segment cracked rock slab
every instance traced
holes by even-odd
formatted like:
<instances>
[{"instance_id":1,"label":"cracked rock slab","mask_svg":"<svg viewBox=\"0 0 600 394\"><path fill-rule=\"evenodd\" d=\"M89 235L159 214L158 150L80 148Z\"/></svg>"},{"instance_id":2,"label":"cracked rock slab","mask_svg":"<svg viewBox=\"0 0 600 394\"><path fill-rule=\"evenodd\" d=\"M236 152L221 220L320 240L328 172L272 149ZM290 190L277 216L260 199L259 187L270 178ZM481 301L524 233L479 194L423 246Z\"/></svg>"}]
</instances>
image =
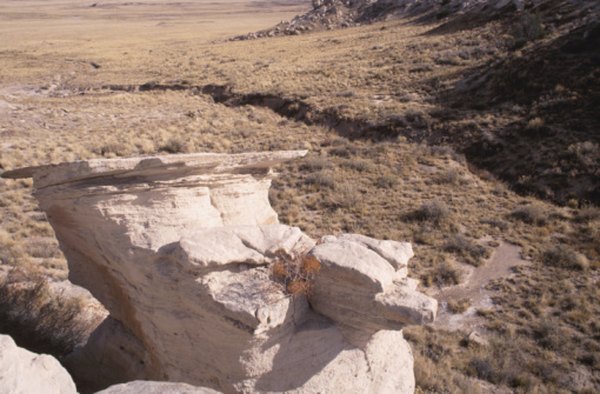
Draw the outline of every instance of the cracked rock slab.
<instances>
[{"instance_id":1,"label":"cracked rock slab","mask_svg":"<svg viewBox=\"0 0 600 394\"><path fill-rule=\"evenodd\" d=\"M401 331L403 325L430 322L435 316L436 302L416 291L416 283L407 277L407 263L413 252L409 244L350 234L325 237L317 243L297 228L280 224L267 198L272 175L271 165L305 155L305 151L248 153L235 155L200 154L85 161L4 172L3 177L34 176L35 195L54 229L69 264L69 279L86 288L111 312L85 346L68 357L69 366L95 390L125 381L140 380L182 382L226 392L360 393L369 392L410 393L414 391L413 358ZM288 293L289 283L301 284L306 291ZM284 277L275 276L274 267L287 264ZM313 271L308 275L304 263L311 261ZM151 383L133 383L134 389Z\"/></svg>"}]
</instances>

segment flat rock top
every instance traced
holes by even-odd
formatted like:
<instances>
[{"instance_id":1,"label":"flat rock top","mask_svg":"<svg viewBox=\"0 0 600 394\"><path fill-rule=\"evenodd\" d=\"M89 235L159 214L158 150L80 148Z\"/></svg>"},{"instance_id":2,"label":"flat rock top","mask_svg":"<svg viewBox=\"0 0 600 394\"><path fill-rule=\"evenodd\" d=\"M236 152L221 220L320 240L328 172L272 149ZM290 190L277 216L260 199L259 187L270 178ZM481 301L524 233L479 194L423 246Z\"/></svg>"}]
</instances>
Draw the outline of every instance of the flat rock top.
<instances>
[{"instance_id":1,"label":"flat rock top","mask_svg":"<svg viewBox=\"0 0 600 394\"><path fill-rule=\"evenodd\" d=\"M0 175L4 178L16 179L34 177L37 188L100 177L120 177L141 176L173 173L186 175L191 174L238 172L265 169L282 162L305 156L307 152L306 150L293 151L256 152L236 154L200 153L147 156L127 158L101 159L94 159L38 166L26 167L7 171Z\"/></svg>"}]
</instances>

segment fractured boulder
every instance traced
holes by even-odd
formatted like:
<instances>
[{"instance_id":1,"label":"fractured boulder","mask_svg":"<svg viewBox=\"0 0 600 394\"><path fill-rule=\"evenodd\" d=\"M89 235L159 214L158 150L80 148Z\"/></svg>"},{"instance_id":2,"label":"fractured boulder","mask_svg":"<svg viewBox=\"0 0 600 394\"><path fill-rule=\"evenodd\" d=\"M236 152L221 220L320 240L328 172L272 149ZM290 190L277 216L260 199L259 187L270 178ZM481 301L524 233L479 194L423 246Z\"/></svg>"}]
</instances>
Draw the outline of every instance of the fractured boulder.
<instances>
[{"instance_id":1,"label":"fractured boulder","mask_svg":"<svg viewBox=\"0 0 600 394\"><path fill-rule=\"evenodd\" d=\"M87 343L67 360L77 376L77 366L99 366L96 383L88 373L87 383L96 389L131 380L165 380L203 386L226 392L385 392L406 393L414 391L413 358L401 330L404 325L432 322L438 303L415 290L415 283L407 277L407 264L412 254L411 244L378 240L355 234L330 235L316 242L296 228L280 224L268 200L272 165L304 155L304 151L236 154L197 154L125 159L93 160L5 172L4 177L33 176L40 207L46 212L69 263L71 281L85 287L106 306L111 314ZM310 275L304 275L299 263L310 257L316 262ZM293 267L282 280L273 270L280 265ZM301 284L300 290L290 293L290 284ZM113 342L115 346L102 347L104 342ZM119 374L111 375L110 368L118 369Z\"/></svg>"}]
</instances>

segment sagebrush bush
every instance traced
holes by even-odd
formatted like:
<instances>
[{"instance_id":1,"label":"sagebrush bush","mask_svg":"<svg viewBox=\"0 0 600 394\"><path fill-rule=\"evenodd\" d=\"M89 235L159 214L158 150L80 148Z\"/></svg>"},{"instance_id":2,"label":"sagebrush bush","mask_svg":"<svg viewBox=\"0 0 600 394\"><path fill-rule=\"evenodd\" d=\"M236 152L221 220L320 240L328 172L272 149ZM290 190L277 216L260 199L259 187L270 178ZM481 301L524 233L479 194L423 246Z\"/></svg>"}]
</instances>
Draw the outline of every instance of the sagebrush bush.
<instances>
[{"instance_id":1,"label":"sagebrush bush","mask_svg":"<svg viewBox=\"0 0 600 394\"><path fill-rule=\"evenodd\" d=\"M452 300L448 301L447 306L448 310L452 313L455 314L459 314L463 313L469 308L470 304L470 300L466 298L460 298L462 299Z\"/></svg>"},{"instance_id":2,"label":"sagebrush bush","mask_svg":"<svg viewBox=\"0 0 600 394\"><path fill-rule=\"evenodd\" d=\"M50 292L47 282L40 278L34 283L20 283L12 284L6 279L0 282L0 332L11 335L18 345L39 353L47 353L59 357L63 356L71 352L75 347L83 344L90 329L81 318L81 304L79 300L60 297Z\"/></svg>"},{"instance_id":3,"label":"sagebrush bush","mask_svg":"<svg viewBox=\"0 0 600 394\"><path fill-rule=\"evenodd\" d=\"M446 242L444 246L444 250L455 254L461 258L464 262L476 266L482 265L483 259L489 256L489 251L484 247L472 241L460 234L456 234L450 237Z\"/></svg>"},{"instance_id":4,"label":"sagebrush bush","mask_svg":"<svg viewBox=\"0 0 600 394\"><path fill-rule=\"evenodd\" d=\"M528 12L525 12L520 19L516 21L511 30L512 41L512 45L515 50L523 46L529 42L534 41L544 36L544 30L541 17L539 14L532 14Z\"/></svg>"},{"instance_id":5,"label":"sagebrush bush","mask_svg":"<svg viewBox=\"0 0 600 394\"><path fill-rule=\"evenodd\" d=\"M455 267L455 265L450 262L446 261L442 261L429 271L421 277L423 284L428 287L434 285L441 287L455 285L459 284L461 280L461 271Z\"/></svg>"},{"instance_id":6,"label":"sagebrush bush","mask_svg":"<svg viewBox=\"0 0 600 394\"><path fill-rule=\"evenodd\" d=\"M314 185L318 187L318 188L322 188L335 189L335 180L331 172L325 171L320 171L315 173L309 174L305 179L305 184L310 185Z\"/></svg>"},{"instance_id":7,"label":"sagebrush bush","mask_svg":"<svg viewBox=\"0 0 600 394\"><path fill-rule=\"evenodd\" d=\"M427 221L431 222L435 224L439 224L448 218L450 214L448 207L442 202L437 200L433 200L424 203L417 209L405 215L405 218L409 220L420 221Z\"/></svg>"},{"instance_id":8,"label":"sagebrush bush","mask_svg":"<svg viewBox=\"0 0 600 394\"><path fill-rule=\"evenodd\" d=\"M168 140L162 145L157 149L161 152L165 152L173 154L186 152L186 144L184 140L176 137L173 137Z\"/></svg>"},{"instance_id":9,"label":"sagebrush bush","mask_svg":"<svg viewBox=\"0 0 600 394\"><path fill-rule=\"evenodd\" d=\"M306 158L301 162L299 166L300 170L313 172L322 170L330 168L332 165L330 161L327 158L319 156L312 156Z\"/></svg>"},{"instance_id":10,"label":"sagebrush bush","mask_svg":"<svg viewBox=\"0 0 600 394\"><path fill-rule=\"evenodd\" d=\"M577 252L566 245L560 244L557 245L549 246L544 249L541 256L542 262L546 265L565 269L580 270L586 270L589 266L589 261L585 256Z\"/></svg>"},{"instance_id":11,"label":"sagebrush bush","mask_svg":"<svg viewBox=\"0 0 600 394\"><path fill-rule=\"evenodd\" d=\"M530 204L532 205L523 206L516 209L512 212L510 216L523 222L529 224L537 225L538 226L542 226L546 224L548 220L548 213L542 205L538 204Z\"/></svg>"}]
</instances>

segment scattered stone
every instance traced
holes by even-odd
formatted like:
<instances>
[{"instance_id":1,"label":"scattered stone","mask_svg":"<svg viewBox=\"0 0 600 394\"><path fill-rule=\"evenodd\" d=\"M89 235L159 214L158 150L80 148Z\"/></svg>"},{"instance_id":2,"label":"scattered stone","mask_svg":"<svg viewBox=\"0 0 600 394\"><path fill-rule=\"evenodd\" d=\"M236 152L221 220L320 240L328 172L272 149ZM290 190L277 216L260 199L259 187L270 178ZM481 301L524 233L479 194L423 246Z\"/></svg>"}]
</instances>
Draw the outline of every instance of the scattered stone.
<instances>
[{"instance_id":1,"label":"scattered stone","mask_svg":"<svg viewBox=\"0 0 600 394\"><path fill-rule=\"evenodd\" d=\"M478 346L488 346L489 342L482 335L476 331L472 331L467 337L467 340L469 344L474 344Z\"/></svg>"}]
</instances>

